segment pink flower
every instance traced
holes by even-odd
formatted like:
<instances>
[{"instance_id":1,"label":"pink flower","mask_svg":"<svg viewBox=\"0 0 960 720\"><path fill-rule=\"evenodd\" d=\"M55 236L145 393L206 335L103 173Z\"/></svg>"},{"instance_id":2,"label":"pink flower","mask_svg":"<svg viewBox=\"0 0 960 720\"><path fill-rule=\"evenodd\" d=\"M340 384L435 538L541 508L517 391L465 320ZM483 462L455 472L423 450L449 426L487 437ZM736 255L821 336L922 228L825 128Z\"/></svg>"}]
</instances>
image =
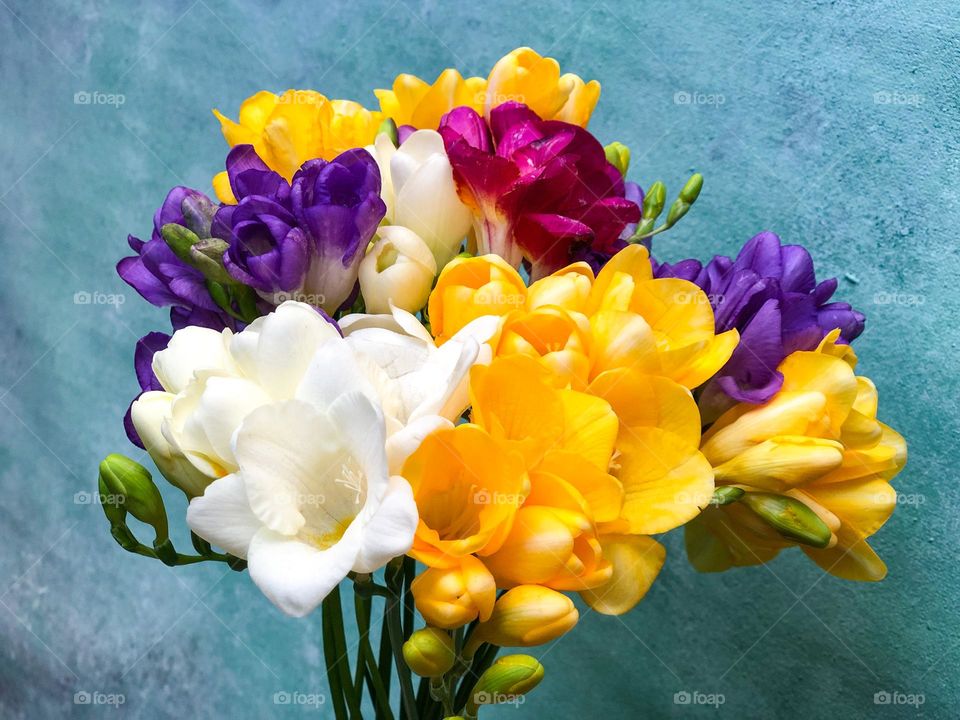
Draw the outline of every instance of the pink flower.
<instances>
[{"instance_id":1,"label":"pink flower","mask_svg":"<svg viewBox=\"0 0 960 720\"><path fill-rule=\"evenodd\" d=\"M479 254L496 253L515 266L528 261L532 279L539 278L591 253L613 254L620 247L619 236L628 223L639 221L640 207L624 197L624 181L619 171L607 161L602 146L586 129L560 121L544 121L524 104L510 102L492 109L489 125L472 108L458 107L443 117L440 128L462 200L473 210Z\"/></svg>"}]
</instances>

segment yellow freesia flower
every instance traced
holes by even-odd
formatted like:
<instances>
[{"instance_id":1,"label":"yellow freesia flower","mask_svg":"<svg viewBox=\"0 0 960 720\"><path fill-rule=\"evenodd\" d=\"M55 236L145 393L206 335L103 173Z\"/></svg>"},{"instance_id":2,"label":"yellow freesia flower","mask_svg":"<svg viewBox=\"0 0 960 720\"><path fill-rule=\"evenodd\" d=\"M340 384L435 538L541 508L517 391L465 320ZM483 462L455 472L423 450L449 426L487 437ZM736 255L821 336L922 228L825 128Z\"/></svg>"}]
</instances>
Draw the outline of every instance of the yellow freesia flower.
<instances>
[{"instance_id":1,"label":"yellow freesia flower","mask_svg":"<svg viewBox=\"0 0 960 720\"><path fill-rule=\"evenodd\" d=\"M507 102L523 102L544 119L555 119L586 127L600 94L600 84L594 80L587 82L571 73L561 75L556 59L543 57L530 48L523 47L510 52L496 63L487 78L473 77L464 79L456 69L445 69L432 84L410 74L398 74L391 89L375 90L383 115L392 118L399 125L407 124L422 129L437 129L443 115L456 107L467 106L487 116L494 107Z\"/></svg>"},{"instance_id":2,"label":"yellow freesia flower","mask_svg":"<svg viewBox=\"0 0 960 720\"><path fill-rule=\"evenodd\" d=\"M875 581L884 578L887 567L865 541L885 523L894 509L897 497L889 482L906 463L906 445L901 435L877 420L877 390L867 378L855 375L856 356L849 346L835 344L840 331L833 331L815 351L791 353L778 368L785 378L781 391L763 406L739 404L722 415L703 439L702 452L715 468L717 485L733 485L747 492L742 501L708 510L687 527L687 547L692 562L699 570L712 571L765 562L787 547L797 545L825 571L850 580ZM809 533L793 535L791 524L803 521ZM763 517L764 507L773 507L775 515ZM749 501L760 497L762 506ZM777 530L779 520L787 523Z\"/></svg>"},{"instance_id":3,"label":"yellow freesia flower","mask_svg":"<svg viewBox=\"0 0 960 720\"><path fill-rule=\"evenodd\" d=\"M496 355L527 354L538 358L579 390L605 371L628 368L666 377L691 390L712 377L728 360L740 338L735 329L716 335L713 310L705 293L693 283L673 278L654 279L646 247L631 244L613 257L595 278L586 263L576 263L525 287L520 275L496 254L455 260L442 271L429 301L430 320L438 345L477 316L506 315L501 334L491 342Z\"/></svg>"},{"instance_id":4,"label":"yellow freesia flower","mask_svg":"<svg viewBox=\"0 0 960 720\"><path fill-rule=\"evenodd\" d=\"M381 113L368 110L353 101L327 99L323 94L310 90L288 90L280 96L263 90L246 99L241 105L237 123L214 108L213 112L221 124L221 130L229 145L250 144L266 165L289 181L304 162L316 158L330 160L347 149L366 146L372 142L383 117ZM222 171L212 181L218 198L224 203L236 203L226 173Z\"/></svg>"},{"instance_id":5,"label":"yellow freesia flower","mask_svg":"<svg viewBox=\"0 0 960 720\"><path fill-rule=\"evenodd\" d=\"M699 415L688 391L667 378L641 376L633 369L606 372L594 380L588 393L571 389L539 360L520 354L497 358L488 366L475 366L471 372L471 423L430 434L405 463L402 473L412 485L421 518L411 554L429 567L413 585L417 605L432 624L450 629L488 614L492 586L507 588L536 586L563 591L579 591L596 610L616 615L631 609L648 590L663 563L664 550L649 534L664 532L688 521L708 502L713 490L713 470L699 452Z\"/></svg>"},{"instance_id":6,"label":"yellow freesia flower","mask_svg":"<svg viewBox=\"0 0 960 720\"><path fill-rule=\"evenodd\" d=\"M586 83L579 77L570 73L561 75L559 64L555 59L543 57L531 48L523 47L510 52L496 63L488 76L484 108L487 115L495 107L506 102L523 102L544 119L556 119L586 127L600 94L600 84L594 80Z\"/></svg>"},{"instance_id":7,"label":"yellow freesia flower","mask_svg":"<svg viewBox=\"0 0 960 720\"><path fill-rule=\"evenodd\" d=\"M378 89L374 92L380 103L382 115L393 119L399 125L410 125L419 129L435 129L439 126L442 116L455 107L468 106L481 113L486 97L486 79L478 77L464 79L456 69L448 68L441 73L432 85L413 75L403 73L397 76L390 90Z\"/></svg>"}]
</instances>

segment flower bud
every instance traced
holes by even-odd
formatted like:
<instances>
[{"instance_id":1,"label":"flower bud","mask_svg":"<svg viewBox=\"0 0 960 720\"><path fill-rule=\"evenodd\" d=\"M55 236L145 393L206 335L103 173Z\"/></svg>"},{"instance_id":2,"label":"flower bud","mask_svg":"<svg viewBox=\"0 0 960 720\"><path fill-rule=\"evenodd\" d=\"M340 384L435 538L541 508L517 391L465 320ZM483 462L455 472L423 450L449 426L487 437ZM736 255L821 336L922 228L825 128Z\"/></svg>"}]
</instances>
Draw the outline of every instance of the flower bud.
<instances>
[{"instance_id":1,"label":"flower bud","mask_svg":"<svg viewBox=\"0 0 960 720\"><path fill-rule=\"evenodd\" d=\"M511 702L538 686L544 675L544 667L532 656L519 654L502 657L483 673L475 685L468 701L466 711L468 715L475 715L479 705Z\"/></svg>"},{"instance_id":2,"label":"flower bud","mask_svg":"<svg viewBox=\"0 0 960 720\"><path fill-rule=\"evenodd\" d=\"M604 147L604 151L608 162L618 169L622 176L626 177L628 171L630 160L630 149L625 145L616 141Z\"/></svg>"},{"instance_id":3,"label":"flower bud","mask_svg":"<svg viewBox=\"0 0 960 720\"><path fill-rule=\"evenodd\" d=\"M488 621L480 624L471 638L470 644L486 642L503 647L526 647L544 644L564 634L576 624L579 614L570 598L554 590L536 585L521 585L508 591L497 600L492 615Z\"/></svg>"},{"instance_id":4,"label":"flower bud","mask_svg":"<svg viewBox=\"0 0 960 720\"><path fill-rule=\"evenodd\" d=\"M208 238L201 240L190 247L189 253L191 265L201 271L205 277L214 282L232 284L236 282L227 272L224 267L222 258L229 246L227 242L217 238Z\"/></svg>"},{"instance_id":5,"label":"flower bud","mask_svg":"<svg viewBox=\"0 0 960 720\"><path fill-rule=\"evenodd\" d=\"M377 131L377 135L384 134L388 137L395 147L399 145L399 136L397 124L393 119L388 117L380 125Z\"/></svg>"},{"instance_id":6,"label":"flower bud","mask_svg":"<svg viewBox=\"0 0 960 720\"><path fill-rule=\"evenodd\" d=\"M175 223L166 223L161 229L161 234L163 239L177 257L185 263L192 265L191 248L201 240L196 234L186 227Z\"/></svg>"},{"instance_id":7,"label":"flower bud","mask_svg":"<svg viewBox=\"0 0 960 720\"><path fill-rule=\"evenodd\" d=\"M697 199L701 191L703 184L703 176L699 173L694 173L689 179L679 193L679 198L691 206Z\"/></svg>"},{"instance_id":8,"label":"flower bud","mask_svg":"<svg viewBox=\"0 0 960 720\"><path fill-rule=\"evenodd\" d=\"M776 494L751 492L745 494L740 502L748 507L770 526L786 537L800 543L818 548L825 548L830 544L832 537L831 530L817 514L803 502L791 497Z\"/></svg>"},{"instance_id":9,"label":"flower bud","mask_svg":"<svg viewBox=\"0 0 960 720\"><path fill-rule=\"evenodd\" d=\"M184 225L201 239L211 238L211 228L213 217L219 208L209 198L201 193L187 195L181 203L181 211L184 218Z\"/></svg>"},{"instance_id":10,"label":"flower bud","mask_svg":"<svg viewBox=\"0 0 960 720\"><path fill-rule=\"evenodd\" d=\"M122 498L121 502L124 510L139 520L153 527L156 532L156 543L162 543L168 539L167 518L162 498L148 471L140 465L127 457L117 454L111 454L100 463L100 486L106 488L108 497Z\"/></svg>"},{"instance_id":11,"label":"flower bud","mask_svg":"<svg viewBox=\"0 0 960 720\"><path fill-rule=\"evenodd\" d=\"M448 569L428 568L413 581L411 588L417 609L430 625L448 629L460 627L478 618L482 621L490 619L496 598L496 587L493 577L482 561L471 555L461 559L460 567Z\"/></svg>"},{"instance_id":12,"label":"flower bud","mask_svg":"<svg viewBox=\"0 0 960 720\"><path fill-rule=\"evenodd\" d=\"M447 631L432 627L426 627L414 632L411 636L403 645L402 650L405 661L412 671L418 675L429 678L442 676L452 668L456 658L453 640Z\"/></svg>"},{"instance_id":13,"label":"flower bud","mask_svg":"<svg viewBox=\"0 0 960 720\"><path fill-rule=\"evenodd\" d=\"M735 486L720 486L715 489L711 500L710 504L718 506L726 505L738 501L744 494L743 489Z\"/></svg>"},{"instance_id":14,"label":"flower bud","mask_svg":"<svg viewBox=\"0 0 960 720\"><path fill-rule=\"evenodd\" d=\"M430 249L416 233L404 227L396 226L384 226L378 229L379 237L361 262L359 268L359 280L367 311L374 314L386 314L391 312L390 304L414 314L426 304L437 269L435 259Z\"/></svg>"},{"instance_id":15,"label":"flower bud","mask_svg":"<svg viewBox=\"0 0 960 720\"><path fill-rule=\"evenodd\" d=\"M646 219L655 220L661 213L665 204L666 192L666 186L659 180L650 185L644 198L642 210L642 217L645 221Z\"/></svg>"}]
</instances>

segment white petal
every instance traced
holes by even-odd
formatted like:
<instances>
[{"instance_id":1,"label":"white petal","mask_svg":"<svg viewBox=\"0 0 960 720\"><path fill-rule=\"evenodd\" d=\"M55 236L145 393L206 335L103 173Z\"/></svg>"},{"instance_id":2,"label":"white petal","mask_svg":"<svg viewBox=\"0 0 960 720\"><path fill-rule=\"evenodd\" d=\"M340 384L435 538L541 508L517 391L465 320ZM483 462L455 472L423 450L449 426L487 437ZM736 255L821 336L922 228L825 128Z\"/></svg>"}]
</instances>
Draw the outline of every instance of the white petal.
<instances>
[{"instance_id":1,"label":"white petal","mask_svg":"<svg viewBox=\"0 0 960 720\"><path fill-rule=\"evenodd\" d=\"M355 354L347 342L339 338L336 340L325 344L317 350L306 369L295 392L295 397L319 408L327 408L341 395L348 392L362 392L372 399L377 399L377 394L361 367Z\"/></svg>"},{"instance_id":2,"label":"white petal","mask_svg":"<svg viewBox=\"0 0 960 720\"><path fill-rule=\"evenodd\" d=\"M160 472L170 483L179 488L190 497L200 495L211 481L213 476L201 472L167 441L162 432L163 423L170 417L174 394L158 391L151 391L143 394L133 405L131 412L132 421L144 445Z\"/></svg>"},{"instance_id":3,"label":"white petal","mask_svg":"<svg viewBox=\"0 0 960 720\"><path fill-rule=\"evenodd\" d=\"M324 484L327 474L342 453L338 439L338 431L325 414L308 404L297 400L259 407L246 418L236 436L234 448L252 510L264 525L278 532L293 536L307 524L300 505L313 507L335 502L338 496ZM355 509L348 520L356 514Z\"/></svg>"},{"instance_id":4,"label":"white petal","mask_svg":"<svg viewBox=\"0 0 960 720\"><path fill-rule=\"evenodd\" d=\"M402 188L397 184L396 206L394 224L407 227L417 233L433 252L438 268L444 267L456 253L472 222L471 212L459 199L448 159L445 155L435 155L422 165Z\"/></svg>"},{"instance_id":5,"label":"white petal","mask_svg":"<svg viewBox=\"0 0 960 720\"><path fill-rule=\"evenodd\" d=\"M359 464L365 477L367 501L378 500L386 490L388 475L385 445L385 431L383 415L367 396L359 392L352 392L341 396L329 408L329 420L339 430L340 440L348 449L350 454Z\"/></svg>"},{"instance_id":6,"label":"white petal","mask_svg":"<svg viewBox=\"0 0 960 720\"><path fill-rule=\"evenodd\" d=\"M456 419L468 405L468 373L478 357L479 345L471 338L467 338L462 342L447 342L431 355L429 360L419 372L404 378L403 393L405 404L412 409L409 415L410 421L425 415L441 415L451 420Z\"/></svg>"},{"instance_id":7,"label":"white petal","mask_svg":"<svg viewBox=\"0 0 960 720\"><path fill-rule=\"evenodd\" d=\"M399 194L412 176L421 166L435 156L439 156L446 159L445 149L442 138L438 132L433 130L418 130L410 135L393 154L390 160L390 171L394 192Z\"/></svg>"},{"instance_id":8,"label":"white petal","mask_svg":"<svg viewBox=\"0 0 960 720\"><path fill-rule=\"evenodd\" d=\"M250 545L248 556L248 567L251 578L264 594L283 612L293 617L302 617L314 610L331 591L344 579L355 563L359 550L359 532L351 526L338 543L325 550L320 550L295 538L276 533L264 528L255 535Z\"/></svg>"},{"instance_id":9,"label":"white petal","mask_svg":"<svg viewBox=\"0 0 960 720\"><path fill-rule=\"evenodd\" d=\"M153 370L164 389L173 393L179 393L185 388L197 370L224 370L230 368L232 364L227 348L232 333L228 328L221 333L211 329L197 326L188 326L174 333L167 348L154 354L152 365Z\"/></svg>"},{"instance_id":10,"label":"white petal","mask_svg":"<svg viewBox=\"0 0 960 720\"><path fill-rule=\"evenodd\" d=\"M435 415L425 415L413 421L389 436L386 443L386 449L389 471L391 475L399 474L406 460L420 445L426 436L440 429L453 427L453 423L448 419Z\"/></svg>"},{"instance_id":11,"label":"white petal","mask_svg":"<svg viewBox=\"0 0 960 720\"><path fill-rule=\"evenodd\" d=\"M242 478L237 474L230 474L213 482L200 497L196 497L191 501L187 511L187 522L192 531L212 544L240 558L246 558L252 538L263 526L251 510Z\"/></svg>"},{"instance_id":12,"label":"white petal","mask_svg":"<svg viewBox=\"0 0 960 720\"><path fill-rule=\"evenodd\" d=\"M288 300L267 317L259 329L255 365L256 379L274 399L281 400L292 398L317 350L327 344L341 340L336 328L309 305Z\"/></svg>"},{"instance_id":13,"label":"white petal","mask_svg":"<svg viewBox=\"0 0 960 720\"><path fill-rule=\"evenodd\" d=\"M206 382L198 405L192 415L192 419L200 426L212 451L225 469L235 471L237 467L232 445L233 437L245 418L256 408L269 403L271 399L256 382L242 378L224 377L210 377Z\"/></svg>"},{"instance_id":14,"label":"white petal","mask_svg":"<svg viewBox=\"0 0 960 720\"><path fill-rule=\"evenodd\" d=\"M360 551L353 566L354 572L369 573L380 568L393 558L404 554L410 549L418 522L418 513L410 485L401 477L391 477L387 491L380 506L367 521L363 528Z\"/></svg>"}]
</instances>

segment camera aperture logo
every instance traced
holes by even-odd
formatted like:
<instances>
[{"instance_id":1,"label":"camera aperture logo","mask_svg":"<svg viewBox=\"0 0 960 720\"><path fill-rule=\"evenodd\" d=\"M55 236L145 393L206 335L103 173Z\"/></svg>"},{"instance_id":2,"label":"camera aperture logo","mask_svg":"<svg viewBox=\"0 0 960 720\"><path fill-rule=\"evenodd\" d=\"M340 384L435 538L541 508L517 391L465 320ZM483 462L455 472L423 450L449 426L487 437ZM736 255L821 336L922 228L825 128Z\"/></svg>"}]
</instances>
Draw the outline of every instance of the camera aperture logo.
<instances>
[{"instance_id":1,"label":"camera aperture logo","mask_svg":"<svg viewBox=\"0 0 960 720\"><path fill-rule=\"evenodd\" d=\"M495 692L493 693L482 690L474 693L474 702L478 705L485 705L492 704L521 706L525 701L525 696L522 694L512 694Z\"/></svg>"},{"instance_id":2,"label":"camera aperture logo","mask_svg":"<svg viewBox=\"0 0 960 720\"><path fill-rule=\"evenodd\" d=\"M721 693L708 693L697 690L691 691L682 690L675 693L673 697L673 701L675 705L697 706L708 706L718 708L725 703L725 695Z\"/></svg>"}]
</instances>

